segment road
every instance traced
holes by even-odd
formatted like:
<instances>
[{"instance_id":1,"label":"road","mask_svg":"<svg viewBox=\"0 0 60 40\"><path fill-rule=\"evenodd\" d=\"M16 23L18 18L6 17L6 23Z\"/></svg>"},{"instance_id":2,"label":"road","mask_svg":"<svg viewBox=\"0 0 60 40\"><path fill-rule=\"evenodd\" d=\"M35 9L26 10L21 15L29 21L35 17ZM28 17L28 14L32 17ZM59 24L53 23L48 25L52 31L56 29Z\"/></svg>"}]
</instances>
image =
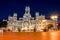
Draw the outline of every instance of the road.
<instances>
[{"instance_id":1,"label":"road","mask_svg":"<svg viewBox=\"0 0 60 40\"><path fill-rule=\"evenodd\" d=\"M0 40L60 40L60 31L55 31L51 32L8 32L0 33Z\"/></svg>"}]
</instances>

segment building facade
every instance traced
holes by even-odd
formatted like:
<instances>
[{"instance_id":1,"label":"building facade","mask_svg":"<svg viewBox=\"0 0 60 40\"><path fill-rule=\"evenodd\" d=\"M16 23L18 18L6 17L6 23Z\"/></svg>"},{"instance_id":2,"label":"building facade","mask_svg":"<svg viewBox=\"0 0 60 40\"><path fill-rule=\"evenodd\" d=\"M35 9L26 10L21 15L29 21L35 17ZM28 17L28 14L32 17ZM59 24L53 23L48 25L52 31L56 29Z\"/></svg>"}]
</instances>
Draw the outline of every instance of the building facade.
<instances>
[{"instance_id":1,"label":"building facade","mask_svg":"<svg viewBox=\"0 0 60 40\"><path fill-rule=\"evenodd\" d=\"M8 22L7 29L8 29L14 32L18 32L20 29L21 32L25 31L23 32L33 32L35 28L37 33L38 32L43 31L44 28L49 24L54 24L55 23L54 20L50 20L46 19L44 15L39 15L39 12L36 12L35 15L37 17L32 17L30 13L30 8L31 7L27 6L26 5L25 12L22 18L19 18L19 20L17 20L17 13L14 13L13 16L9 16L8 19L7 24Z\"/></svg>"}]
</instances>

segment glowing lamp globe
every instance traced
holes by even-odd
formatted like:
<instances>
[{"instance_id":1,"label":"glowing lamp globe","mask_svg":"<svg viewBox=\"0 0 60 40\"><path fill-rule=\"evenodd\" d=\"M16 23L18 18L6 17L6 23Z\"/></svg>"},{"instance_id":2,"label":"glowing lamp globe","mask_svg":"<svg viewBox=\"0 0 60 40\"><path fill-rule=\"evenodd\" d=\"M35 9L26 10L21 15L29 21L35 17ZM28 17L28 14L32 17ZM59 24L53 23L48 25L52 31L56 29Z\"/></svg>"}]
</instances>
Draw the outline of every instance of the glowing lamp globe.
<instances>
[{"instance_id":1,"label":"glowing lamp globe","mask_svg":"<svg viewBox=\"0 0 60 40\"><path fill-rule=\"evenodd\" d=\"M53 14L49 17L52 19L53 19L53 20L58 18L58 15L57 14Z\"/></svg>"}]
</instances>

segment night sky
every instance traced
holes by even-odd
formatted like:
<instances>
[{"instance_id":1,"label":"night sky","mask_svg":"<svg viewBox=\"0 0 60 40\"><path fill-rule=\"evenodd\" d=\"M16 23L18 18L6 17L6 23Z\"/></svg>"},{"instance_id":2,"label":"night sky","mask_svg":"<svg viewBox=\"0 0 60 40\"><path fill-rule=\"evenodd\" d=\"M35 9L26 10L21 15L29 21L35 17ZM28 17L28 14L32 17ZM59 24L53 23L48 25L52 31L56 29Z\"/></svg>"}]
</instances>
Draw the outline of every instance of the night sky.
<instances>
[{"instance_id":1,"label":"night sky","mask_svg":"<svg viewBox=\"0 0 60 40\"><path fill-rule=\"evenodd\" d=\"M60 1L58 0L0 0L0 20L7 19L10 14L12 16L14 12L18 14L18 18L23 16L24 12L25 12L25 8L26 6L30 6L31 10L31 14L33 18L35 16L35 12L40 12L40 16L41 14L47 16L45 17L49 17L53 12L56 12L60 17Z\"/></svg>"}]
</instances>

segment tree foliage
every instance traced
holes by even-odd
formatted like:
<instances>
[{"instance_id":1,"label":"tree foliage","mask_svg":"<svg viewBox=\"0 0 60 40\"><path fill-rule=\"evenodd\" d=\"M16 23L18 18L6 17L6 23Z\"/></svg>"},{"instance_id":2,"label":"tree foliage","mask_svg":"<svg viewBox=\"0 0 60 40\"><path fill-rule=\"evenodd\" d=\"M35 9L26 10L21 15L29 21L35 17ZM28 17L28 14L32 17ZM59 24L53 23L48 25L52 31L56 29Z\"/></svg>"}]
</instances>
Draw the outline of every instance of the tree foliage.
<instances>
[{"instance_id":1,"label":"tree foliage","mask_svg":"<svg viewBox=\"0 0 60 40\"><path fill-rule=\"evenodd\" d=\"M60 29L60 21L58 24L58 29Z\"/></svg>"},{"instance_id":2,"label":"tree foliage","mask_svg":"<svg viewBox=\"0 0 60 40\"><path fill-rule=\"evenodd\" d=\"M7 22L5 21L1 22L0 23L0 27L7 27Z\"/></svg>"},{"instance_id":3,"label":"tree foliage","mask_svg":"<svg viewBox=\"0 0 60 40\"><path fill-rule=\"evenodd\" d=\"M49 29L53 27L53 25L52 24L48 24L47 27Z\"/></svg>"},{"instance_id":4,"label":"tree foliage","mask_svg":"<svg viewBox=\"0 0 60 40\"><path fill-rule=\"evenodd\" d=\"M34 27L34 32L36 32L36 27Z\"/></svg>"}]
</instances>

